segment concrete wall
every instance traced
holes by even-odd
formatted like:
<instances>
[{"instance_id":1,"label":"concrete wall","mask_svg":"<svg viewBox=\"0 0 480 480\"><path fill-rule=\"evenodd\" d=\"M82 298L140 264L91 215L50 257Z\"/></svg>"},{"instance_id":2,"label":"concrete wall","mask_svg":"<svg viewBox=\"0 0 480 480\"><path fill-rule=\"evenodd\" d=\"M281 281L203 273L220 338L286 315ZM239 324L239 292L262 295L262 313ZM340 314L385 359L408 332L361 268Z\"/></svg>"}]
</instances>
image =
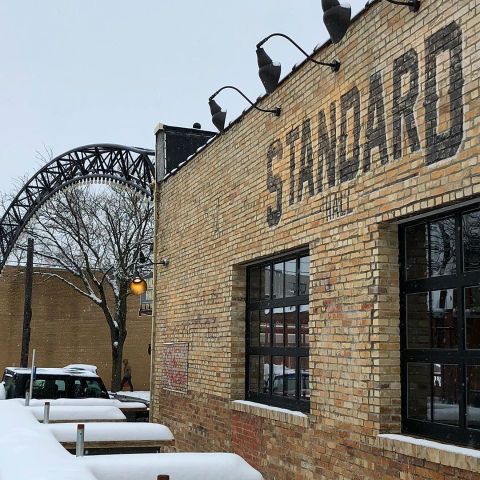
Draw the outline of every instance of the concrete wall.
<instances>
[{"instance_id":1,"label":"concrete wall","mask_svg":"<svg viewBox=\"0 0 480 480\"><path fill-rule=\"evenodd\" d=\"M328 44L316 53L316 60L340 59L343 68L337 74L311 63L304 64L259 105L265 108L282 107L280 118L252 110L157 188L157 258L170 258L169 267L157 270L153 406L154 419L171 427L180 450L225 450L239 452L269 479L440 479L444 480L480 478L478 462L380 439L377 434L401 432L399 281L397 221L405 218L480 197L479 133L480 0L423 0L419 13L384 2L375 2L353 24L346 38L338 45ZM306 246L311 256L310 307L310 364L311 408L307 418L231 402L245 397L245 263ZM178 367L187 354L187 367Z\"/></svg>"},{"instance_id":2,"label":"concrete wall","mask_svg":"<svg viewBox=\"0 0 480 480\"><path fill-rule=\"evenodd\" d=\"M111 379L111 343L108 326L101 310L89 300L74 291L58 279L48 278L35 274L33 292L31 349L36 347L37 365L44 367L55 367L73 363L84 363L97 365L98 371L106 386L110 389ZM18 365L20 358L22 327L23 323L24 269L6 266L0 278L0 368ZM139 301L138 297L130 297L127 325L128 335L124 348L124 358L128 358L132 368L132 379L136 390L149 390L150 358L147 351L151 336L151 317L138 317Z\"/></svg>"}]
</instances>

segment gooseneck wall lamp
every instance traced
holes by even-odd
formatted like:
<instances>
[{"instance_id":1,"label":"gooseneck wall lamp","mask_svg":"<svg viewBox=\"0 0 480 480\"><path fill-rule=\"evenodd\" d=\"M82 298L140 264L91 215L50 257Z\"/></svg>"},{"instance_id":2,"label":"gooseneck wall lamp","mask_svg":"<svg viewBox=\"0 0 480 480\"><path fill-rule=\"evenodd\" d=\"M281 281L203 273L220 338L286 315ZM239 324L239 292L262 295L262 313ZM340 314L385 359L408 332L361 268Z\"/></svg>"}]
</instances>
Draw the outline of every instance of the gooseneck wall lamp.
<instances>
[{"instance_id":1,"label":"gooseneck wall lamp","mask_svg":"<svg viewBox=\"0 0 480 480\"><path fill-rule=\"evenodd\" d=\"M346 33L350 24L351 18L351 8L349 4L343 2L341 3L337 0L322 0L322 7L324 12L323 21L333 43L338 43L342 40Z\"/></svg>"},{"instance_id":2,"label":"gooseneck wall lamp","mask_svg":"<svg viewBox=\"0 0 480 480\"><path fill-rule=\"evenodd\" d=\"M134 295L138 296L144 294L147 290L148 286L146 281L137 269L134 277L131 281L129 285L130 292ZM138 262L143 266L148 266L161 265L168 268L169 263L169 259L165 258L156 263L148 261L141 249L139 253L139 258Z\"/></svg>"},{"instance_id":3,"label":"gooseneck wall lamp","mask_svg":"<svg viewBox=\"0 0 480 480\"><path fill-rule=\"evenodd\" d=\"M209 104L212 117L212 122L219 131L219 132L223 132L225 128L226 112L222 111L221 107L218 104L214 99L220 92L226 89L231 89L237 92L254 108L259 111L274 114L275 116L279 116L281 112L281 108L277 107L273 109L263 109L257 106L242 92L237 88L233 86L224 86L215 92L209 99Z\"/></svg>"},{"instance_id":4,"label":"gooseneck wall lamp","mask_svg":"<svg viewBox=\"0 0 480 480\"><path fill-rule=\"evenodd\" d=\"M331 39L333 43L339 43L345 35L349 27L351 19L351 8L349 4L338 0L322 0L322 6L324 13L323 20ZM418 12L420 8L421 4L420 0L401 1L397 0L385 0L388 2L395 5L408 6L411 12ZM367 5L371 3L372 0L368 0Z\"/></svg>"},{"instance_id":5,"label":"gooseneck wall lamp","mask_svg":"<svg viewBox=\"0 0 480 480\"><path fill-rule=\"evenodd\" d=\"M265 38L257 44L257 50L256 50L259 69L259 75L267 93L272 93L278 85L281 73L281 65L278 63L274 63L262 47L271 37L281 37L286 39L305 55L308 60L318 65L327 66L331 68L334 72L338 72L341 65L339 61L335 59L332 63L318 61L314 59L292 39L287 35L280 33L273 33Z\"/></svg>"}]
</instances>

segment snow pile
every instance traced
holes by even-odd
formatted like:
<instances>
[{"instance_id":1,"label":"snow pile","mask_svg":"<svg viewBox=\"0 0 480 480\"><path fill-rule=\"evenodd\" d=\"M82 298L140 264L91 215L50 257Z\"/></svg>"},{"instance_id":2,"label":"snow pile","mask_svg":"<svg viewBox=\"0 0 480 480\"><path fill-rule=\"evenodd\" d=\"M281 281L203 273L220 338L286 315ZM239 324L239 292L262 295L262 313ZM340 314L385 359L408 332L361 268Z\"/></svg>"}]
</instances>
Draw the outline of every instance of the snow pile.
<instances>
[{"instance_id":1,"label":"snow pile","mask_svg":"<svg viewBox=\"0 0 480 480\"><path fill-rule=\"evenodd\" d=\"M30 410L24 407L14 400L5 400L0 403L0 479L5 480L99 480L83 465L76 461L75 457L69 454L45 428L32 415Z\"/></svg>"},{"instance_id":2,"label":"snow pile","mask_svg":"<svg viewBox=\"0 0 480 480\"><path fill-rule=\"evenodd\" d=\"M170 475L170 480L258 480L262 480L262 476L239 456L225 453L190 453L128 454L76 457L68 453L60 444L52 433L56 427L52 425L42 425L35 419L33 412L41 407L25 407L16 400L4 400L0 404L0 480L154 480L161 474ZM131 424L146 435L148 425ZM70 435L68 426L60 425L60 434ZM86 424L86 433L88 441L88 430L95 431L95 424ZM120 435L120 433L109 430L108 435ZM107 408L105 407L87 407L91 409ZM101 429L106 427L99 427L99 435L102 435ZM79 409L81 407L58 407Z\"/></svg>"},{"instance_id":3,"label":"snow pile","mask_svg":"<svg viewBox=\"0 0 480 480\"><path fill-rule=\"evenodd\" d=\"M87 423L85 426L85 442L102 442L125 441L170 441L174 440L173 435L169 428L163 425L150 423L102 423ZM55 437L59 442L66 443L75 443L77 434L77 423L64 423L62 424L49 424L45 426Z\"/></svg>"},{"instance_id":4,"label":"snow pile","mask_svg":"<svg viewBox=\"0 0 480 480\"><path fill-rule=\"evenodd\" d=\"M226 453L162 453L160 454L141 454L89 456L78 459L80 464L88 466L93 473L101 480L151 480L156 479L158 475L169 475L171 480L263 480L263 476L238 455Z\"/></svg>"},{"instance_id":5,"label":"snow pile","mask_svg":"<svg viewBox=\"0 0 480 480\"><path fill-rule=\"evenodd\" d=\"M50 408L50 421L54 422L95 421L124 421L126 418L124 414L117 407L99 406L54 406ZM42 406L25 407L33 413L34 417L39 421L43 421L44 415L44 407Z\"/></svg>"},{"instance_id":6,"label":"snow pile","mask_svg":"<svg viewBox=\"0 0 480 480\"><path fill-rule=\"evenodd\" d=\"M146 409L145 403L137 402L125 402L115 399L88 398L80 399L60 398L62 399L34 399L30 400L30 406L44 406L45 402L50 402L51 408L59 406L72 406L87 407L91 406L114 407L121 409ZM24 405L25 401L23 398L18 400Z\"/></svg>"},{"instance_id":7,"label":"snow pile","mask_svg":"<svg viewBox=\"0 0 480 480\"><path fill-rule=\"evenodd\" d=\"M458 454L468 457L472 457L476 458L480 460L480 451L473 449L465 447L461 447L453 445L441 443L429 440L416 438L398 434L379 434L378 437L410 444L422 447L432 448L435 449L451 453Z\"/></svg>"},{"instance_id":8,"label":"snow pile","mask_svg":"<svg viewBox=\"0 0 480 480\"><path fill-rule=\"evenodd\" d=\"M86 371L90 372L96 375L97 373L97 368L95 365L83 364L71 364L66 366L63 368L67 370L78 371L76 370Z\"/></svg>"},{"instance_id":9,"label":"snow pile","mask_svg":"<svg viewBox=\"0 0 480 480\"><path fill-rule=\"evenodd\" d=\"M124 391L120 391L116 393L119 396L131 397L144 400L150 402L150 391L136 391L132 392Z\"/></svg>"},{"instance_id":10,"label":"snow pile","mask_svg":"<svg viewBox=\"0 0 480 480\"><path fill-rule=\"evenodd\" d=\"M255 402L240 400L235 400L231 403L250 406L260 409L274 411L300 417L309 418L305 413L299 411L295 411L283 408L273 406L269 405L261 404Z\"/></svg>"}]
</instances>

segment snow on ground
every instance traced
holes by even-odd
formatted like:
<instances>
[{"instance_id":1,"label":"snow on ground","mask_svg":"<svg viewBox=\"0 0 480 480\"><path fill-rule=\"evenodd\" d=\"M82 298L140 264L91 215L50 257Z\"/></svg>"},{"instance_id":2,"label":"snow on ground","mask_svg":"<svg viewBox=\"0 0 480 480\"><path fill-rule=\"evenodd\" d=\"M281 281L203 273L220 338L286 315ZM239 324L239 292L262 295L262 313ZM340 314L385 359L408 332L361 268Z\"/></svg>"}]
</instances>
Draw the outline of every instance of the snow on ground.
<instances>
[{"instance_id":1,"label":"snow on ground","mask_svg":"<svg viewBox=\"0 0 480 480\"><path fill-rule=\"evenodd\" d=\"M50 421L61 421L65 422L84 421L124 421L126 418L124 414L117 407L93 406L56 406L50 408ZM31 411L36 419L43 422L44 414L44 406L34 406L32 407L24 407Z\"/></svg>"},{"instance_id":2,"label":"snow on ground","mask_svg":"<svg viewBox=\"0 0 480 480\"><path fill-rule=\"evenodd\" d=\"M79 463L88 466L93 473L101 480L151 480L156 479L158 475L169 475L171 480L263 480L262 475L247 463L238 455L226 453L163 453L161 454L141 454L115 455L112 462L112 456L103 455L99 456L89 456L81 458Z\"/></svg>"},{"instance_id":3,"label":"snow on ground","mask_svg":"<svg viewBox=\"0 0 480 480\"><path fill-rule=\"evenodd\" d=\"M174 440L173 435L169 428L163 425L151 423L113 423L115 422L103 423L89 423L85 424L85 442L131 441L169 441ZM59 442L68 443L76 442L77 432L77 423L64 423L62 424L49 424L45 426L55 437Z\"/></svg>"},{"instance_id":4,"label":"snow on ground","mask_svg":"<svg viewBox=\"0 0 480 480\"><path fill-rule=\"evenodd\" d=\"M43 419L43 407L25 407L17 400L0 400L0 480L152 480L161 474L170 475L170 480L252 480L262 480L262 476L238 455L223 453L190 453L124 454L84 457L78 458L68 453L60 444L50 430L52 425L43 425L37 421L33 414L36 409L41 409ZM149 424L132 424L137 430L143 429ZM86 433L94 424L86 424ZM56 407L60 408L81 409L81 407ZM83 407L93 409L108 407Z\"/></svg>"},{"instance_id":5,"label":"snow on ground","mask_svg":"<svg viewBox=\"0 0 480 480\"><path fill-rule=\"evenodd\" d=\"M150 402L150 391L136 391L132 392L126 391L119 391L115 394L122 396L126 396L130 397L139 398Z\"/></svg>"}]
</instances>

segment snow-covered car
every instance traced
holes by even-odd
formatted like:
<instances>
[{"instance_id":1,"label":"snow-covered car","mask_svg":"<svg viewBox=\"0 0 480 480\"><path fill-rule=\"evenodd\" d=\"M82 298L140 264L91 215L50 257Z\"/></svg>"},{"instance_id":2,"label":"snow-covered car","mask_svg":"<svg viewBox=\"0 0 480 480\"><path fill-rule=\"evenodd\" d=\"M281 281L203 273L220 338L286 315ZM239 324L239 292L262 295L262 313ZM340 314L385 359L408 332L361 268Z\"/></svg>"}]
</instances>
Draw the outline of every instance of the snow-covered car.
<instances>
[{"instance_id":1,"label":"snow-covered car","mask_svg":"<svg viewBox=\"0 0 480 480\"><path fill-rule=\"evenodd\" d=\"M60 368L36 368L33 382L32 401L43 400L52 400L55 404L68 405L74 404L79 406L78 399L82 400L82 405L88 398L91 405L116 406L124 413L128 421L148 421L149 415L149 402L135 397L119 395L110 395L98 373L95 365L73 364ZM31 373L31 368L7 367L4 371L2 381L0 385L0 399L24 398L29 389Z\"/></svg>"},{"instance_id":2,"label":"snow-covered car","mask_svg":"<svg viewBox=\"0 0 480 480\"><path fill-rule=\"evenodd\" d=\"M62 368L36 368L33 382L32 397L36 399L85 398L103 398L108 399L109 395L102 380L96 373L96 367L88 365L70 365ZM7 367L4 371L2 381L4 389L4 395L6 399L17 398L24 398L30 386L31 368L11 367Z\"/></svg>"}]
</instances>

